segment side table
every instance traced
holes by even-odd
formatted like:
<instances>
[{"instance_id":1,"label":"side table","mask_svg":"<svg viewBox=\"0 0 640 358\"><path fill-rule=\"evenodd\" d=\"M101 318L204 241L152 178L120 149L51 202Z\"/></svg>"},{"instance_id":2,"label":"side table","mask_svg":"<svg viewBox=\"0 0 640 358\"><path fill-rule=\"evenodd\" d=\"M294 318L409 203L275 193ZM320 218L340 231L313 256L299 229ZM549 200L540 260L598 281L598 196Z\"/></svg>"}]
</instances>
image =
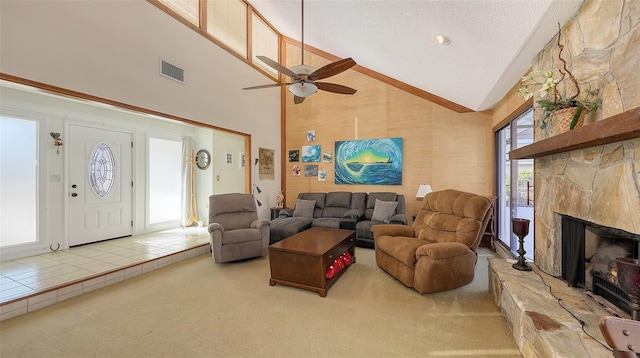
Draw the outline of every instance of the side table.
<instances>
[{"instance_id":1,"label":"side table","mask_svg":"<svg viewBox=\"0 0 640 358\"><path fill-rule=\"evenodd\" d=\"M270 212L271 220L273 220L279 217L279 212L284 209L289 209L285 207L281 208L273 207L274 208L270 208Z\"/></svg>"}]
</instances>

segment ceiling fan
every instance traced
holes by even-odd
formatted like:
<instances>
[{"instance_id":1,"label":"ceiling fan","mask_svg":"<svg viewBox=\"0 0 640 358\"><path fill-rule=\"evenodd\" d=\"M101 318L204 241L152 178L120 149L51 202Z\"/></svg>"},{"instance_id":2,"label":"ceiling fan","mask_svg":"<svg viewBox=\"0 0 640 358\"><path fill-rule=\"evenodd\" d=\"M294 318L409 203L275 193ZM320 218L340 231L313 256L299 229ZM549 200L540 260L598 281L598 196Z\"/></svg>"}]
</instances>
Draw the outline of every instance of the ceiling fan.
<instances>
[{"instance_id":1,"label":"ceiling fan","mask_svg":"<svg viewBox=\"0 0 640 358\"><path fill-rule=\"evenodd\" d=\"M302 29L301 52L302 64L288 68L273 60L265 56L255 56L259 59L279 72L290 77L291 82L254 86L242 89L247 90L273 87L290 86L289 91L294 94L294 103L299 104L303 102L305 98L315 93L318 89L333 93L353 95L357 90L349 87L337 84L317 81L319 80L339 74L356 65L356 62L350 58L343 59L324 66L318 69L304 64L304 0L301 0L302 16Z\"/></svg>"}]
</instances>

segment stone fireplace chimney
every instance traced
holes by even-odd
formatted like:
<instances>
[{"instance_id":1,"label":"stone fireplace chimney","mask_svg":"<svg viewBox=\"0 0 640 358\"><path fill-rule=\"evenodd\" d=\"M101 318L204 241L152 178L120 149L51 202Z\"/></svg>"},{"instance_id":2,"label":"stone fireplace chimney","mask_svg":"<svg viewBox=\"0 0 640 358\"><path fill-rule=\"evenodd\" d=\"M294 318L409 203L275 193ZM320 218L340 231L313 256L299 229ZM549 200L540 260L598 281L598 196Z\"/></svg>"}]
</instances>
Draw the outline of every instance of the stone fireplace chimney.
<instances>
[{"instance_id":1,"label":"stone fireplace chimney","mask_svg":"<svg viewBox=\"0 0 640 358\"><path fill-rule=\"evenodd\" d=\"M631 19L638 14L629 1L586 1L575 17L568 22L562 30L561 42L565 47L564 57L570 70L575 76L581 88L599 92L603 105L602 109L588 114L582 128L558 135L552 129L549 133L539 129L535 131L535 144L544 147L543 142L551 141L556 148L552 153L526 157L535 159L535 246L534 259L540 268L559 276L561 269L561 214L600 225L619 229L640 235L640 130L629 128L638 126L640 120L640 70L637 59L640 48L640 22ZM558 68L558 35L556 35L538 55L533 64L534 71ZM584 141L585 135L591 139L587 145L574 146L575 142ZM606 120L609 124L596 129L586 129ZM585 133L591 130L600 131L607 131L608 140L602 133ZM534 106L534 117L540 117L540 111Z\"/></svg>"}]
</instances>

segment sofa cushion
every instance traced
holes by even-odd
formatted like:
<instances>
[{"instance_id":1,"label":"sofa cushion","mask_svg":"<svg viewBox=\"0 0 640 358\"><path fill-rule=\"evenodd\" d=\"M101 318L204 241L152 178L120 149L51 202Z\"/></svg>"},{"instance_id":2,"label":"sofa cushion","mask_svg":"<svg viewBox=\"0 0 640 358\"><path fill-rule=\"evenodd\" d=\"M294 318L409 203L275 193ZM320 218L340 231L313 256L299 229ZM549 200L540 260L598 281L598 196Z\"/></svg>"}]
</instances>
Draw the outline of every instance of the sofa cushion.
<instances>
[{"instance_id":1,"label":"sofa cushion","mask_svg":"<svg viewBox=\"0 0 640 358\"><path fill-rule=\"evenodd\" d=\"M349 208L351 204L351 200L352 192L329 192L326 196L325 207L340 207Z\"/></svg>"},{"instance_id":2,"label":"sofa cushion","mask_svg":"<svg viewBox=\"0 0 640 358\"><path fill-rule=\"evenodd\" d=\"M294 217L304 217L313 218L314 210L316 205L316 201L309 200L297 199L295 207L293 213L292 213Z\"/></svg>"},{"instance_id":3,"label":"sofa cushion","mask_svg":"<svg viewBox=\"0 0 640 358\"><path fill-rule=\"evenodd\" d=\"M469 193L452 190L428 193L424 200L416 221L413 225L417 238L430 242L459 242L471 247L475 246L479 238L477 233L485 223L484 220L487 213L490 209L490 202L484 197Z\"/></svg>"},{"instance_id":4,"label":"sofa cushion","mask_svg":"<svg viewBox=\"0 0 640 358\"><path fill-rule=\"evenodd\" d=\"M217 194L209 197L209 223L218 223L222 225L226 231L249 227L253 221L258 219L255 202L252 195L237 193Z\"/></svg>"},{"instance_id":5,"label":"sofa cushion","mask_svg":"<svg viewBox=\"0 0 640 358\"><path fill-rule=\"evenodd\" d=\"M351 192L330 192L326 194L326 199L324 208L322 214L322 218L343 218L348 210L349 211L351 203Z\"/></svg>"},{"instance_id":6,"label":"sofa cushion","mask_svg":"<svg viewBox=\"0 0 640 358\"><path fill-rule=\"evenodd\" d=\"M374 209L371 220L380 222L389 223L391 218L395 213L396 208L399 202L393 201L382 201L376 198Z\"/></svg>"},{"instance_id":7,"label":"sofa cushion","mask_svg":"<svg viewBox=\"0 0 640 358\"><path fill-rule=\"evenodd\" d=\"M376 247L376 250L379 250L387 255L392 257L406 266L413 269L415 267L416 259L416 251L420 247L425 245L426 243L420 240L410 237L406 237L398 236L394 237L388 236L382 236L377 239L375 243Z\"/></svg>"},{"instance_id":8,"label":"sofa cushion","mask_svg":"<svg viewBox=\"0 0 640 358\"><path fill-rule=\"evenodd\" d=\"M322 217L322 213L325 206L326 197L326 193L322 193L314 192L310 193L309 192L305 193L299 193L297 199L310 200L315 201L315 208L312 217L317 218Z\"/></svg>"},{"instance_id":9,"label":"sofa cushion","mask_svg":"<svg viewBox=\"0 0 640 358\"><path fill-rule=\"evenodd\" d=\"M329 218L326 217L322 218L317 218L312 221L312 227L326 227L339 229L341 226L342 219L338 218Z\"/></svg>"},{"instance_id":10,"label":"sofa cushion","mask_svg":"<svg viewBox=\"0 0 640 358\"><path fill-rule=\"evenodd\" d=\"M261 241L262 238L260 230L256 229L246 228L227 231L225 231L222 237L222 244L225 245L234 244L238 244L250 241Z\"/></svg>"},{"instance_id":11,"label":"sofa cushion","mask_svg":"<svg viewBox=\"0 0 640 358\"><path fill-rule=\"evenodd\" d=\"M270 230L270 244L272 244L303 231L311 227L312 219L308 217L289 217L285 218L279 218L271 221Z\"/></svg>"},{"instance_id":12,"label":"sofa cushion","mask_svg":"<svg viewBox=\"0 0 640 358\"><path fill-rule=\"evenodd\" d=\"M375 206L376 200L387 201L396 201L398 196L397 193L389 192L374 192L368 194L367 198L365 211L364 218L367 220L371 220Z\"/></svg>"}]
</instances>

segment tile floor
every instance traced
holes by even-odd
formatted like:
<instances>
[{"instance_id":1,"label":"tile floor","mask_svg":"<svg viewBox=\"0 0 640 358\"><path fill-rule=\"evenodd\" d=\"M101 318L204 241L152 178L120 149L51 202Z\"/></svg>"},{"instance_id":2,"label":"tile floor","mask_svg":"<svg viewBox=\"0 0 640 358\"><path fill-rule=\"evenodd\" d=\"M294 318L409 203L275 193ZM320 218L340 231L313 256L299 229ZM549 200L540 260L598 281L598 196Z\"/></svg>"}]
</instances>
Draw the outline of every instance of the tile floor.
<instances>
[{"instance_id":1,"label":"tile floor","mask_svg":"<svg viewBox=\"0 0 640 358\"><path fill-rule=\"evenodd\" d=\"M84 282L84 286L91 282L92 278L117 271L146 262L153 262L176 253L205 245L209 243L209 235L206 228L188 227L105 241L71 248L68 250L43 254L0 263L0 304L37 294L44 291L50 291L58 287L67 286L74 282ZM161 263L171 263L173 260L162 260ZM158 264L146 266L157 268ZM140 269L146 268L144 263ZM114 278L120 277L114 274Z\"/></svg>"}]
</instances>

